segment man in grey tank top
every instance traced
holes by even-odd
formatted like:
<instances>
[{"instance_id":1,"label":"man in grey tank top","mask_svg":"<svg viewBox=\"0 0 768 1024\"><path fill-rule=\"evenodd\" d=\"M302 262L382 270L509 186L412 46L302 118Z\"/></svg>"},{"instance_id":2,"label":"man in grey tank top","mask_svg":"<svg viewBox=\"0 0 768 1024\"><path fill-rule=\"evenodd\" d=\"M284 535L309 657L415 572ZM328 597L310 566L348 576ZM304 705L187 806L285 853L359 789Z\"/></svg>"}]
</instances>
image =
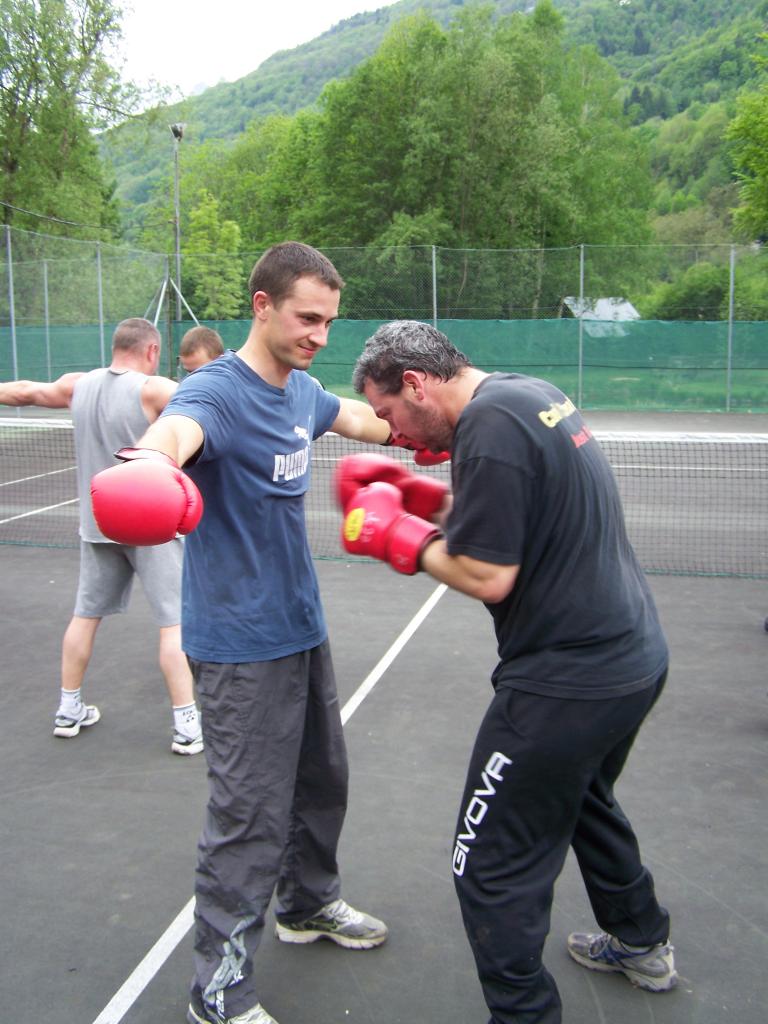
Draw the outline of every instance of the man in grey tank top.
<instances>
[{"instance_id":1,"label":"man in grey tank top","mask_svg":"<svg viewBox=\"0 0 768 1024\"><path fill-rule=\"evenodd\" d=\"M71 409L74 428L78 493L80 500L80 571L74 614L63 636L61 694L53 735L70 739L100 720L99 708L82 702L81 687L93 650L95 634L103 617L127 610L134 575L139 577L160 633L159 661L173 710L172 752L184 755L196 754L204 748L190 669L181 648L180 623L180 594L183 541L179 538L155 547L135 547L113 543L100 532L93 518L89 484L94 474L117 463L113 452L136 441L162 412L178 385L170 379L156 375L160 357L161 337L155 325L143 318L130 318L118 324L112 339L112 360L109 367L65 374L51 383L22 380L0 384L0 405Z\"/></svg>"}]
</instances>

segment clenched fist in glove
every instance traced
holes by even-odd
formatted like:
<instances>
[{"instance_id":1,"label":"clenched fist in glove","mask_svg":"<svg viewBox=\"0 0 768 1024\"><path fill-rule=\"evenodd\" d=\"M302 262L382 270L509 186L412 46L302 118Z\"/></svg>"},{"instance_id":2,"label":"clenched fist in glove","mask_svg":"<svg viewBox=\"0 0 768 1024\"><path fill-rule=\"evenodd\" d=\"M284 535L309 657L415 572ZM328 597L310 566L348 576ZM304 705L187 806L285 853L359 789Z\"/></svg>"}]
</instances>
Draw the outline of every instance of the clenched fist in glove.
<instances>
[{"instance_id":1,"label":"clenched fist in glove","mask_svg":"<svg viewBox=\"0 0 768 1024\"><path fill-rule=\"evenodd\" d=\"M451 456L450 452L444 451L437 453L430 451L429 449L423 448L415 451L414 456L414 460L415 464L424 467L438 465L450 460Z\"/></svg>"},{"instance_id":2,"label":"clenched fist in glove","mask_svg":"<svg viewBox=\"0 0 768 1024\"><path fill-rule=\"evenodd\" d=\"M342 543L348 553L384 560L400 573L412 575L419 571L421 554L428 544L441 536L440 530L426 520L404 511L402 494L396 485L386 482L376 481L359 490L348 500L342 531Z\"/></svg>"},{"instance_id":3,"label":"clenched fist in glove","mask_svg":"<svg viewBox=\"0 0 768 1024\"><path fill-rule=\"evenodd\" d=\"M424 519L430 519L441 510L448 492L447 486L441 481L432 476L411 473L403 464L394 459L378 454L360 453L347 456L338 461L334 480L337 500L342 510L346 511L349 502L362 487L377 481L392 484L401 492L404 511Z\"/></svg>"},{"instance_id":4,"label":"clenched fist in glove","mask_svg":"<svg viewBox=\"0 0 768 1024\"><path fill-rule=\"evenodd\" d=\"M127 545L154 545L168 542L178 534L190 533L198 524L203 512L202 498L194 482L183 473L173 459L161 452L148 449L125 448L115 454L124 463L96 473L91 482L91 495L94 517L99 528L109 539Z\"/></svg>"}]
</instances>

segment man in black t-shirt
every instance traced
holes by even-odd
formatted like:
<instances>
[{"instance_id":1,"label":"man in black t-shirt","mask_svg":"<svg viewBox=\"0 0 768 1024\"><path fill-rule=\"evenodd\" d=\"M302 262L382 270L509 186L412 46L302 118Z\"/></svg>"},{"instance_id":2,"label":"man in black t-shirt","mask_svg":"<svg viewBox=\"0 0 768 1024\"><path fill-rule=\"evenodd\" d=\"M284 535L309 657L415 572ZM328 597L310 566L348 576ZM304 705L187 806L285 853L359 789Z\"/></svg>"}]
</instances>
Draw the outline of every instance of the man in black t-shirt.
<instances>
[{"instance_id":1,"label":"man in black t-shirt","mask_svg":"<svg viewBox=\"0 0 768 1024\"><path fill-rule=\"evenodd\" d=\"M588 969L622 972L635 984L652 991L670 990L676 981L667 911L657 903L652 877L642 863L635 835L612 792L639 728L664 686L669 655L652 596L627 536L617 485L605 456L573 403L549 382L515 374L487 374L473 367L439 330L420 322L401 321L383 325L368 341L354 370L353 385L389 425L397 444L451 453L453 500L441 529L409 508L408 487L397 474L370 472L350 499L348 478L344 484L344 545L349 552L381 558L403 573L424 572L487 605L495 626L499 660L492 677L494 696L478 732L468 770L453 852L453 872L464 921L493 1024L560 1024L562 1007L555 982L541 962L555 884L570 845L574 849L600 932L571 934L567 951Z\"/></svg>"}]
</instances>

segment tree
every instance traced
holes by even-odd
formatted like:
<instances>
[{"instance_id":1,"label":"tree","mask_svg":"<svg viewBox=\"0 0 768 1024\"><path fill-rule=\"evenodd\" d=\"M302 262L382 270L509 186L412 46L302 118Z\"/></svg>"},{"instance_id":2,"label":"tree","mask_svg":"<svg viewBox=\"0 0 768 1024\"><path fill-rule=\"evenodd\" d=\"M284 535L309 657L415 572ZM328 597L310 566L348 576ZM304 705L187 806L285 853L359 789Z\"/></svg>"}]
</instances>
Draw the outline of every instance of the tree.
<instances>
[{"instance_id":1,"label":"tree","mask_svg":"<svg viewBox=\"0 0 768 1024\"><path fill-rule=\"evenodd\" d=\"M693 320L714 321L721 318L723 305L728 295L729 274L728 265L716 265L702 261L691 266L675 281L659 285L652 294L638 303L643 319L676 320Z\"/></svg>"},{"instance_id":2,"label":"tree","mask_svg":"<svg viewBox=\"0 0 768 1024\"><path fill-rule=\"evenodd\" d=\"M214 320L237 318L243 315L246 291L242 261L238 255L241 243L240 231L236 222L220 219L218 201L208 192L203 192L189 216L188 239L184 247L186 277L191 283L192 304L200 318Z\"/></svg>"},{"instance_id":3,"label":"tree","mask_svg":"<svg viewBox=\"0 0 768 1024\"><path fill-rule=\"evenodd\" d=\"M318 109L256 123L211 172L203 156L192 160L199 182L211 188L221 205L221 214L243 227L245 248L257 250L283 237L299 237L319 247L438 245L446 248L533 249L574 246L583 241L602 244L647 242L651 183L643 137L634 135L620 108L618 76L592 47L567 48L563 36L563 20L549 0L542 0L531 16L496 17L492 6L461 9L446 30L423 12L396 24L373 57L359 65L348 78L328 84ZM552 309L568 291L540 257L524 274L510 274L501 264L481 275L457 272L455 289L447 291L443 316L494 303L503 294L505 308ZM398 275L404 272L396 260L388 264Z\"/></svg>"},{"instance_id":4,"label":"tree","mask_svg":"<svg viewBox=\"0 0 768 1024\"><path fill-rule=\"evenodd\" d=\"M740 206L733 215L735 223L745 237L764 240L768 237L768 80L756 90L743 93L737 101L737 112L726 133L731 143L731 153L740 187ZM755 62L764 72L768 71L768 58L757 56ZM768 43L768 33L760 37Z\"/></svg>"},{"instance_id":5,"label":"tree","mask_svg":"<svg viewBox=\"0 0 768 1024\"><path fill-rule=\"evenodd\" d=\"M92 129L124 115L136 92L121 85L118 73L109 65L105 53L119 34L119 10L108 0L0 0L0 171L4 223L37 228L40 221L18 212L23 210L89 225L87 231L92 238L94 225L114 234L118 224L112 184L107 181L93 140Z\"/></svg>"}]
</instances>

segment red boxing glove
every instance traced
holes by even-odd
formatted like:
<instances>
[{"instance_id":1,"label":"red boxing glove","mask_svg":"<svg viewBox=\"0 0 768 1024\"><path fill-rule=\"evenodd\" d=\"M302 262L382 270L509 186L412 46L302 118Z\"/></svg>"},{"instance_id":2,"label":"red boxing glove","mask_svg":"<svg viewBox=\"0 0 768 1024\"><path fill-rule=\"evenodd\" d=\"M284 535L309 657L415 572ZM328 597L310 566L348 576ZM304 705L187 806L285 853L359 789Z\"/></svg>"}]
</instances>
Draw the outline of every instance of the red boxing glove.
<instances>
[{"instance_id":1,"label":"red boxing glove","mask_svg":"<svg viewBox=\"0 0 768 1024\"><path fill-rule=\"evenodd\" d=\"M414 455L414 460L415 464L424 467L439 465L451 459L451 453L446 451L435 453L425 448L416 451Z\"/></svg>"},{"instance_id":2,"label":"red boxing glove","mask_svg":"<svg viewBox=\"0 0 768 1024\"><path fill-rule=\"evenodd\" d=\"M386 456L368 453L361 453L343 457L337 464L334 481L337 499L342 510L346 510L348 504L361 488L375 481L391 483L401 491L404 511L428 520L441 509L449 488L441 481L432 476L412 474L401 462Z\"/></svg>"},{"instance_id":3,"label":"red boxing glove","mask_svg":"<svg viewBox=\"0 0 768 1024\"><path fill-rule=\"evenodd\" d=\"M446 451L435 453L426 448L417 449L414 445L406 442L398 442L394 434L390 432L389 436L385 442L383 442L384 446L398 446L414 452L414 461L418 466L426 467L438 465L446 461L450 460L451 456L450 452Z\"/></svg>"},{"instance_id":4,"label":"red boxing glove","mask_svg":"<svg viewBox=\"0 0 768 1024\"><path fill-rule=\"evenodd\" d=\"M163 453L146 449L123 449L117 454L126 464L111 467L95 475L91 482L91 495L94 517L99 528L109 539L126 545L152 545L166 543L177 535L191 532L198 524L203 512L202 498L194 482L184 474L173 460Z\"/></svg>"},{"instance_id":5,"label":"red boxing glove","mask_svg":"<svg viewBox=\"0 0 768 1024\"><path fill-rule=\"evenodd\" d=\"M347 552L386 561L392 568L404 574L412 575L419 571L419 564L422 551L433 540L442 535L436 527L422 519L404 511L401 494L397 487L390 483L375 481L362 489L349 501L342 529L342 543Z\"/></svg>"}]
</instances>

